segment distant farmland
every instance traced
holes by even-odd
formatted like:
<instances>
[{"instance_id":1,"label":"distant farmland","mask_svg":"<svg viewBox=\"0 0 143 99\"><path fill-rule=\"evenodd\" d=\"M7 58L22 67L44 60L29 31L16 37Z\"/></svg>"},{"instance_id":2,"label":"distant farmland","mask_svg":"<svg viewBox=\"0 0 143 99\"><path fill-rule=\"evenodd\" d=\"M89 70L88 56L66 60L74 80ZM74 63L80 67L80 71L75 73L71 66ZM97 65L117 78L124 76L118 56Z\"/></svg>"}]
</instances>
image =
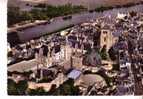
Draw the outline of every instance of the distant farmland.
<instances>
[{"instance_id":1,"label":"distant farmland","mask_svg":"<svg viewBox=\"0 0 143 99\"><path fill-rule=\"evenodd\" d=\"M136 3L140 1L143 1L143 0L8 0L8 6L18 6L22 8L26 7L25 5L28 3L33 5L39 3L46 3L52 5L57 5L55 6L59 5L63 5L69 3L73 4L74 5L82 5L89 8L95 8L101 6L106 6L117 5L121 5L132 2L132 3Z\"/></svg>"}]
</instances>

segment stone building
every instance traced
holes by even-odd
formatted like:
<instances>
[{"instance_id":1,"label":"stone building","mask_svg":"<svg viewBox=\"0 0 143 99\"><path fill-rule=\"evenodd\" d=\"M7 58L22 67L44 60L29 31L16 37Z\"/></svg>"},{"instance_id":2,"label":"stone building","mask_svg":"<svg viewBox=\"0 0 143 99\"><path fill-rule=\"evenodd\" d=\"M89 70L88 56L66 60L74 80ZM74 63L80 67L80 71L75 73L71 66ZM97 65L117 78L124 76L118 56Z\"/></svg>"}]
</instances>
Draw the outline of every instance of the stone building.
<instances>
[{"instance_id":1,"label":"stone building","mask_svg":"<svg viewBox=\"0 0 143 99\"><path fill-rule=\"evenodd\" d=\"M118 39L118 37L121 33L122 32L117 30L115 31L112 29L113 27L108 25L106 25L102 28L100 36L100 44L101 50L105 44L106 46L107 52L114 43L115 45L115 43ZM112 28L111 28L111 27L112 27Z\"/></svg>"}]
</instances>

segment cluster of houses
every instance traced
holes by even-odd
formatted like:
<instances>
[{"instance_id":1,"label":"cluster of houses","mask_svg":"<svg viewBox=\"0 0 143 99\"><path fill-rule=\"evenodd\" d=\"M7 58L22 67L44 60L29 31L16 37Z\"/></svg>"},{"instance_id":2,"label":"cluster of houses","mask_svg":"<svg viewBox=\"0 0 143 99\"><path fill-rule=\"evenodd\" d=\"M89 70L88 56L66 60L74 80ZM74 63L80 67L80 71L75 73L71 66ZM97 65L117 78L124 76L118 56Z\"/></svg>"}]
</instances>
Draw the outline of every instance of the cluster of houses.
<instances>
[{"instance_id":1,"label":"cluster of houses","mask_svg":"<svg viewBox=\"0 0 143 99\"><path fill-rule=\"evenodd\" d=\"M27 71L31 70L33 71L30 75L28 79L29 84L29 88L37 88L38 86L43 87L48 91L53 84L57 84L57 87L69 78L74 79L76 87L78 85L83 96L84 95L129 95L134 94L134 76L132 72L131 65L130 52L131 48L129 46L129 40L130 42L129 36L134 38L133 33L141 35L143 32L143 24L142 13L130 12L131 13L119 14L115 17L109 16L104 16L91 21L76 25L75 26L48 36L41 37L40 39L32 40L24 44L20 44L12 48L8 47L8 71L16 76L15 71L20 72L22 67L26 67L30 64L22 62L25 61L33 60L34 62L33 66L27 67ZM112 47L116 55L116 60L112 60L108 52L109 52ZM139 43L138 47L141 54L143 49L141 38L143 36L139 36ZM103 59L101 56L101 50L105 48L105 52L107 55L107 59ZM114 70L114 64L119 64L119 70ZM17 66L21 66L20 70L15 69ZM17 62L12 62L17 60L17 59L21 60ZM15 77L11 77L12 75L9 77L15 79Z\"/></svg>"}]
</instances>

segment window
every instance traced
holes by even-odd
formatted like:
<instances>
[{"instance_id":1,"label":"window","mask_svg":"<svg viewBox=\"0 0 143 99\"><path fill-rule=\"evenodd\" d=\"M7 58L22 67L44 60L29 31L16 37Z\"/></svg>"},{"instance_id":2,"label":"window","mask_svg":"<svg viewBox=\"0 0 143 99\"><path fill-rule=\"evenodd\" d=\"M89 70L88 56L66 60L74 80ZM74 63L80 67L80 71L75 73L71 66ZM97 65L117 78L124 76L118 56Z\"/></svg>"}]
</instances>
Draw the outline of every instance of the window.
<instances>
[{"instance_id":1,"label":"window","mask_svg":"<svg viewBox=\"0 0 143 99\"><path fill-rule=\"evenodd\" d=\"M104 42L108 41L107 40L106 36L105 38L104 36Z\"/></svg>"}]
</instances>

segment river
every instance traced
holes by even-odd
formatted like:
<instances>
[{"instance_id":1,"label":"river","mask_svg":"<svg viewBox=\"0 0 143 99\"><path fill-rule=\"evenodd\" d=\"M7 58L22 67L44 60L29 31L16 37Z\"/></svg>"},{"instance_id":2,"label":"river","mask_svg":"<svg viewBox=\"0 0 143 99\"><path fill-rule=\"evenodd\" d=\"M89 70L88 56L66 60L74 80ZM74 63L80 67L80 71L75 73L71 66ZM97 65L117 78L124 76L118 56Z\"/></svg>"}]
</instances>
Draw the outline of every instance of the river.
<instances>
[{"instance_id":1,"label":"river","mask_svg":"<svg viewBox=\"0 0 143 99\"><path fill-rule=\"evenodd\" d=\"M91 19L95 19L99 17L107 15L111 15L113 18L118 12L123 13L125 13L129 11L132 11L143 12L143 5L141 4L142 5L138 5L127 8L122 8L114 9L106 11L102 12L104 13L92 12L94 13L85 12L77 14L72 15L72 19L67 20L63 20L62 17L55 18L54 21L52 21L49 25L48 23L43 25L39 25L29 28L23 29L25 30L20 31L17 33L20 41L23 42L25 42L34 38L41 37L39 36L45 35L52 32L56 31L62 28L64 28L71 25L75 25L89 20ZM8 33L8 40L10 42L16 42L14 43L18 42L18 41L19 40L15 38L17 41L12 41L15 39L9 40L13 37L11 36L9 36L10 33Z\"/></svg>"}]
</instances>

